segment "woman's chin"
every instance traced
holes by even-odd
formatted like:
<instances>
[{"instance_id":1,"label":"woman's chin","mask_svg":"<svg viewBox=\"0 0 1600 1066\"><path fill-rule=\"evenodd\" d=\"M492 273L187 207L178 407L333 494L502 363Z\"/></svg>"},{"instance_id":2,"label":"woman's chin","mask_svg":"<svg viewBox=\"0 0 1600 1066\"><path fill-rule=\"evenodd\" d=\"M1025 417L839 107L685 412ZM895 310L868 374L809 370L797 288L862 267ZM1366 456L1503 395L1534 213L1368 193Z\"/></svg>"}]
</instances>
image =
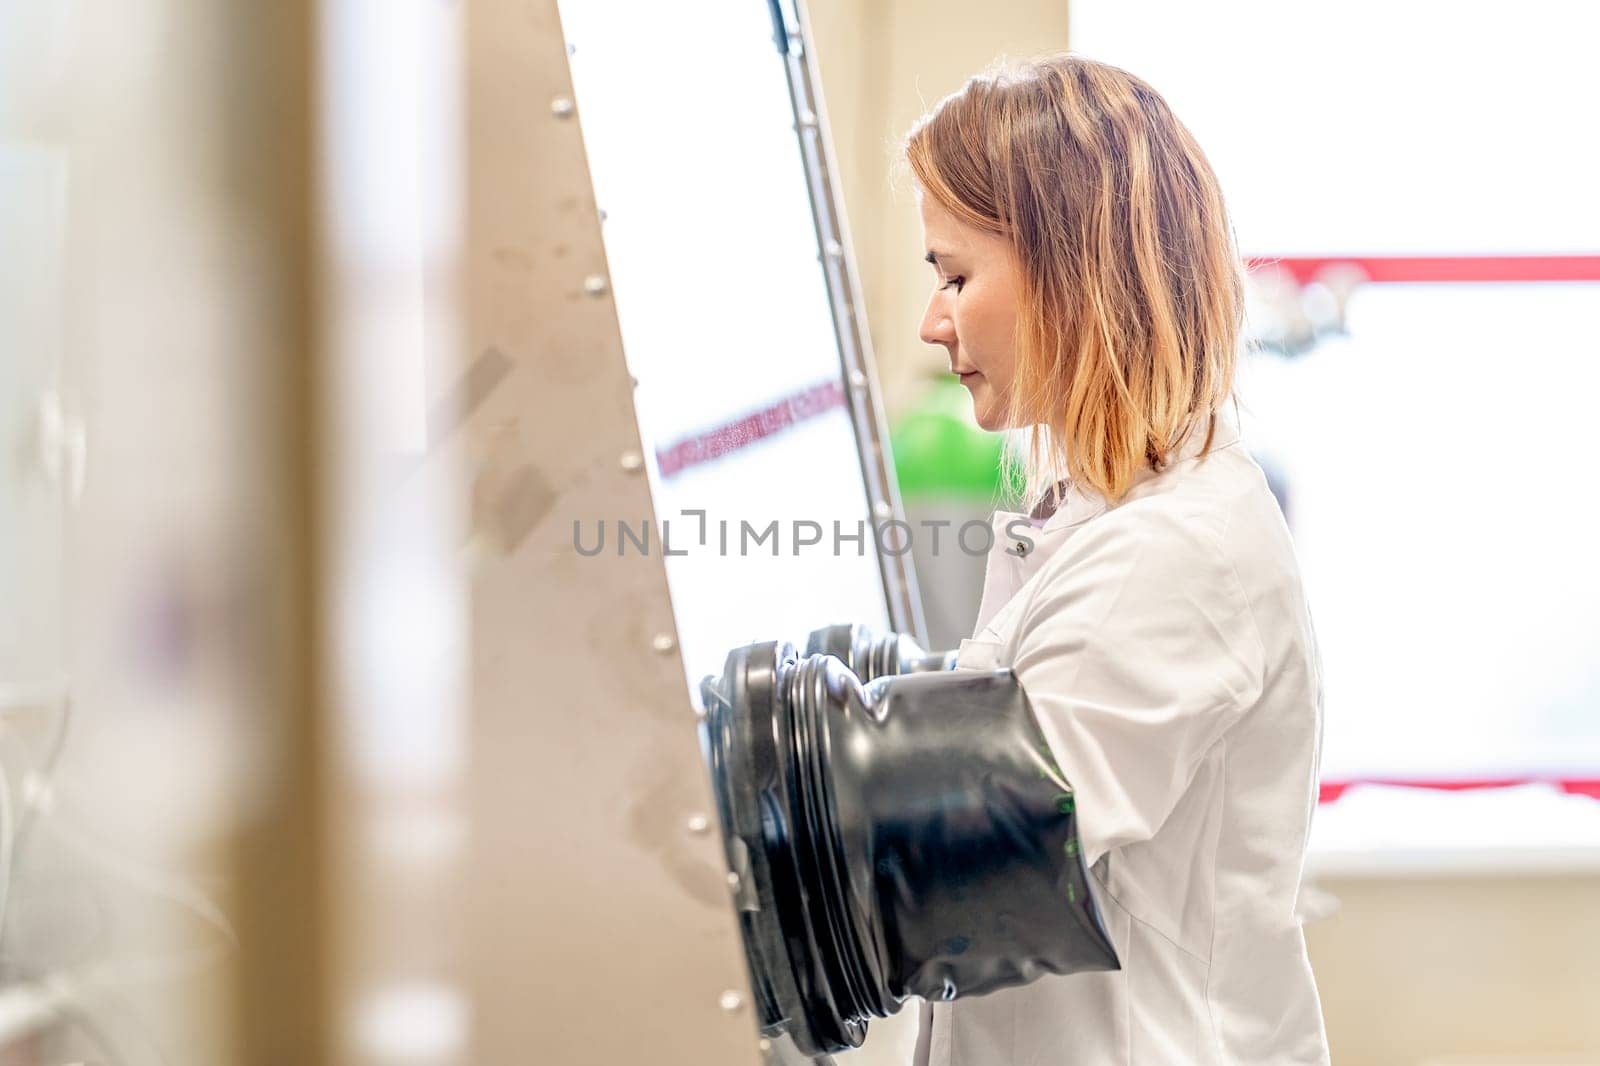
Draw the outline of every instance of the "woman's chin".
<instances>
[{"instance_id":1,"label":"woman's chin","mask_svg":"<svg viewBox=\"0 0 1600 1066\"><path fill-rule=\"evenodd\" d=\"M1010 428L1006 417L1008 413L1002 405L987 406L975 403L974 412L974 417L980 428L990 432L1002 432Z\"/></svg>"},{"instance_id":2,"label":"woman's chin","mask_svg":"<svg viewBox=\"0 0 1600 1066\"><path fill-rule=\"evenodd\" d=\"M981 429L992 432L998 430L1001 419L998 413L993 410L991 405L987 404L982 398L974 396L973 418Z\"/></svg>"}]
</instances>

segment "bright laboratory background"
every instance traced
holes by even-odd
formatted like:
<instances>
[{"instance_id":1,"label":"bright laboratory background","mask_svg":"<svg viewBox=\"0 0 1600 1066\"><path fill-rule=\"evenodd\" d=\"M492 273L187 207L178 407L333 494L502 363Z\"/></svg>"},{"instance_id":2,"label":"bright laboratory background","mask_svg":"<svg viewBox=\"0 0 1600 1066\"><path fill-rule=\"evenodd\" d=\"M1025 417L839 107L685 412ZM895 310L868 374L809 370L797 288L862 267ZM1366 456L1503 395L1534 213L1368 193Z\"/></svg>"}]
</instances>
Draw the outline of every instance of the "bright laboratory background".
<instances>
[{"instance_id":1,"label":"bright laboratory background","mask_svg":"<svg viewBox=\"0 0 1600 1066\"><path fill-rule=\"evenodd\" d=\"M442 456L463 436L447 403L494 390L507 356L455 350L464 180L462 3L366 0L265 4L0 2L0 989L0 1064L82 1061L306 1061L296 1024L318 1014L352 1061L463 1061L473 1024L452 904L471 879L460 807L471 706L466 566L518 543L527 516L490 507L523 471L484 463L481 500ZM924 110L996 58L1067 47L1128 67L1164 93L1217 166L1251 270L1253 350L1239 383L1248 439L1278 489L1304 568L1327 671L1326 786L1301 905L1336 1062L1412 1066L1600 1063L1600 575L1590 462L1600 365L1599 12L1568 1L1288 5L1257 0L815 0L808 6L873 349L892 425L928 412L928 373L943 364L915 333L931 285L910 190L890 182L895 142ZM669 5L642 3L609 49L579 0L563 1L607 242L659 515L715 498L728 517L784 518L798 498L730 465L754 461L806 488L806 514L861 515L867 496L804 478L854 460L826 318L784 315L821 291L814 236L799 215L766 212L779 188L731 180L740 162L782 170L793 147L765 5ZM761 589L784 588L797 623L839 603L804 559L766 560L761 581L715 587L693 557L669 560L689 682L745 631ZM678 464L686 446L796 395L808 417L724 464ZM721 117L715 182L684 168L673 108ZM827 559L856 620L880 621L883 585L871 557ZM694 99L653 101L648 64L703 54ZM736 226L747 260L691 262L695 227ZM982 510L971 496L916 502L945 517ZM691 340L716 374L673 377ZM972 591L970 574L928 572L925 587ZM586 369L582 353L549 364L552 386ZM327 915L326 945L298 935L311 915ZM324 838L305 832L321 810L337 811ZM551 120L543 100L516 120Z\"/></svg>"},{"instance_id":2,"label":"bright laboratory background","mask_svg":"<svg viewBox=\"0 0 1600 1066\"><path fill-rule=\"evenodd\" d=\"M1600 12L1557 0L1528 4L1184 2L1102 0L969 6L835 1L811 4L891 421L947 410L927 384L944 356L915 337L929 287L913 197L887 178L895 140L930 105L994 59L1065 47L1124 67L1150 81L1194 132L1219 174L1252 279L1250 318L1257 345L1241 370L1239 392L1248 443L1278 489L1302 564L1323 653L1326 682L1325 782L1303 907L1336 1062L1424 1063L1600 1061L1600 1033L1583 1004L1600 999L1600 753L1599 509L1593 499L1591 410L1600 387L1600 137L1589 113L1600 94ZM1357 262L1369 280L1334 268L1322 260ZM1485 786L1459 792L1397 785Z\"/></svg>"}]
</instances>

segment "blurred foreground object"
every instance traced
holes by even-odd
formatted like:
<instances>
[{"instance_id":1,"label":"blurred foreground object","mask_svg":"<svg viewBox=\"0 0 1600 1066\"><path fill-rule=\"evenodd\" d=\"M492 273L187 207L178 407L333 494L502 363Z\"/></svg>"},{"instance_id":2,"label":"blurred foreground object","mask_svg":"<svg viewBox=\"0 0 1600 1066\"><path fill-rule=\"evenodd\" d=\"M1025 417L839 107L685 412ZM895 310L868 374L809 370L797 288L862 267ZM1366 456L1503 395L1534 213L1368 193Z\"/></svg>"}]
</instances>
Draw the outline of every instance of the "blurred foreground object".
<instances>
[{"instance_id":1,"label":"blurred foreground object","mask_svg":"<svg viewBox=\"0 0 1600 1066\"><path fill-rule=\"evenodd\" d=\"M0 509L0 1046L0 1062L268 1063L325 1061L324 942L314 933L321 895L316 721L315 358L311 67L313 8L304 2L262 6L151 0L135 4L0 4Z\"/></svg>"}]
</instances>

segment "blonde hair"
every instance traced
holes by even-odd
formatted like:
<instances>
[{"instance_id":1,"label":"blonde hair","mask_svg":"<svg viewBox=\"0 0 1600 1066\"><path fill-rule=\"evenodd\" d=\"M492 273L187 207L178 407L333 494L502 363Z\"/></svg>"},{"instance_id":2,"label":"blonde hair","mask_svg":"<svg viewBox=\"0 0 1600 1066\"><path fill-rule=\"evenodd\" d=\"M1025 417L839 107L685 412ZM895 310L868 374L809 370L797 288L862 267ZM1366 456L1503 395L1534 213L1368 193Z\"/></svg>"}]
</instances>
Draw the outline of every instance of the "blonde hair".
<instances>
[{"instance_id":1,"label":"blonde hair","mask_svg":"<svg viewBox=\"0 0 1600 1066\"><path fill-rule=\"evenodd\" d=\"M1009 238L1021 282L1014 376L1008 399L1007 426L1030 427L1024 470L1007 465L1006 481L1020 482L1029 505L1041 500L1060 477L1070 477L1115 502L1125 495L1141 466L1163 470L1172 452L1202 420L1207 423L1204 450L1210 450L1215 414L1231 394L1243 309L1243 275L1218 182L1196 141L1151 86L1126 71L1067 52L992 67L946 98L908 132L901 150L923 192L968 225Z\"/></svg>"}]
</instances>

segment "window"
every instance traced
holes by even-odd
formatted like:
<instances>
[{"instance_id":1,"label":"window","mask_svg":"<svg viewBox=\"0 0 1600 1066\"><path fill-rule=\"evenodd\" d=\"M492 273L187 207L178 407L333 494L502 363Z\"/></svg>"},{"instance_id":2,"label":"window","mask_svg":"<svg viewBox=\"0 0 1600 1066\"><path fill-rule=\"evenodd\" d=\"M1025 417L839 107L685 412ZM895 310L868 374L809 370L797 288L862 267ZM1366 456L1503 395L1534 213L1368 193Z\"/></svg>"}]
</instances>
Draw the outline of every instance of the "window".
<instances>
[{"instance_id":1,"label":"window","mask_svg":"<svg viewBox=\"0 0 1600 1066\"><path fill-rule=\"evenodd\" d=\"M1452 786L1548 782L1515 790L1519 803L1541 794L1560 807L1558 843L1600 845L1600 804L1571 806L1560 792L1600 794L1600 563L1591 415L1600 387L1600 229L1600 137L1587 111L1600 94L1600 73L1586 51L1600 33L1600 10L1543 0L1484 17L1440 4L1392 6L1359 0L1331 9L1245 0L1203 5L1074 0L1071 29L1074 50L1135 72L1162 93L1203 146L1219 174L1252 275L1251 331L1261 343L1241 369L1240 392L1248 441L1281 492L1311 599L1326 668L1325 801L1374 781ZM1442 795L1326 806L1317 823L1329 847L1418 846L1436 836Z\"/></svg>"},{"instance_id":2,"label":"window","mask_svg":"<svg viewBox=\"0 0 1600 1066\"><path fill-rule=\"evenodd\" d=\"M890 617L873 519L832 310L784 59L775 45L773 11L763 4L733 4L715 18L686 18L674 5L563 3L561 7L583 136L600 211L610 276L645 449L641 472L650 477L659 526L647 531L644 515L586 515L578 535L587 551L664 553L691 699L702 676L721 673L728 650L753 641L785 639L802 647L811 628L851 620L887 629ZM585 353L573 352L572 365L552 372L580 372Z\"/></svg>"}]
</instances>

